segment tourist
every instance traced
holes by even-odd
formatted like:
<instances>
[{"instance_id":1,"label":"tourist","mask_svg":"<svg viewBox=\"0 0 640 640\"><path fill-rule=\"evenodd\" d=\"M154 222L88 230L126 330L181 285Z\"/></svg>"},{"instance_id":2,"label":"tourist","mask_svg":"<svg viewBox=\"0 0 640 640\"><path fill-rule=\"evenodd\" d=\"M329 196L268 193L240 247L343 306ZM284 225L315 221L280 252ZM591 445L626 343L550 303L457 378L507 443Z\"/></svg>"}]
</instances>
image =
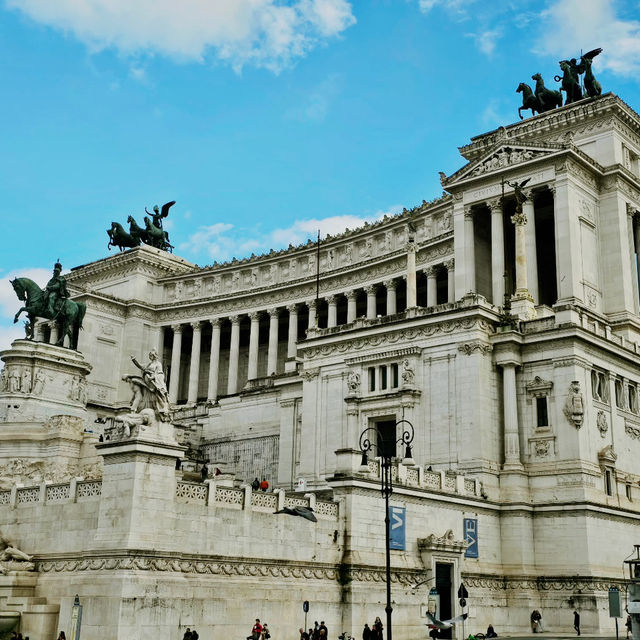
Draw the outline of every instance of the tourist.
<instances>
[{"instance_id":1,"label":"tourist","mask_svg":"<svg viewBox=\"0 0 640 640\"><path fill-rule=\"evenodd\" d=\"M304 629L300 627L299 632L300 636L300 640L310 640L310 636L308 632L304 631Z\"/></svg>"},{"instance_id":2,"label":"tourist","mask_svg":"<svg viewBox=\"0 0 640 640\"><path fill-rule=\"evenodd\" d=\"M195 629L193 629L191 633L191 639L193 640L197 640L199 639L199 635Z\"/></svg>"},{"instance_id":3,"label":"tourist","mask_svg":"<svg viewBox=\"0 0 640 640\"><path fill-rule=\"evenodd\" d=\"M262 640L269 640L270 636L270 633L268 628L268 624L266 622L263 624L262 635L261 633Z\"/></svg>"},{"instance_id":4,"label":"tourist","mask_svg":"<svg viewBox=\"0 0 640 640\"><path fill-rule=\"evenodd\" d=\"M324 620L322 620L319 627L320 631L321 634L324 635L325 638L328 638L328 630L325 624ZM324 632L324 633L321 632L325 631Z\"/></svg>"},{"instance_id":5,"label":"tourist","mask_svg":"<svg viewBox=\"0 0 640 640\"><path fill-rule=\"evenodd\" d=\"M256 619L254 624L252 628L251 635L247 637L247 640L259 640L262 632L262 626L259 619Z\"/></svg>"},{"instance_id":6,"label":"tourist","mask_svg":"<svg viewBox=\"0 0 640 640\"><path fill-rule=\"evenodd\" d=\"M381 621L380 617L376 617L373 627L373 636L375 640L383 640L383 625Z\"/></svg>"},{"instance_id":7,"label":"tourist","mask_svg":"<svg viewBox=\"0 0 640 640\"><path fill-rule=\"evenodd\" d=\"M582 635L581 634L580 629L580 616L578 612L574 610L574 628L576 631L578 636Z\"/></svg>"},{"instance_id":8,"label":"tourist","mask_svg":"<svg viewBox=\"0 0 640 640\"><path fill-rule=\"evenodd\" d=\"M193 640L192 633L190 629L191 628L187 628L183 636L183 640Z\"/></svg>"},{"instance_id":9,"label":"tourist","mask_svg":"<svg viewBox=\"0 0 640 640\"><path fill-rule=\"evenodd\" d=\"M269 484L267 480L263 477L262 481L260 483L259 488L264 492L266 492L268 490L269 486Z\"/></svg>"},{"instance_id":10,"label":"tourist","mask_svg":"<svg viewBox=\"0 0 640 640\"><path fill-rule=\"evenodd\" d=\"M486 638L494 638L498 637L497 633L496 633L492 624L490 623L487 629L486 636Z\"/></svg>"},{"instance_id":11,"label":"tourist","mask_svg":"<svg viewBox=\"0 0 640 640\"><path fill-rule=\"evenodd\" d=\"M252 490L255 491L259 490L260 486L260 482L256 476L251 484Z\"/></svg>"},{"instance_id":12,"label":"tourist","mask_svg":"<svg viewBox=\"0 0 640 640\"><path fill-rule=\"evenodd\" d=\"M372 632L368 624L366 622L362 633L362 640L372 640Z\"/></svg>"},{"instance_id":13,"label":"tourist","mask_svg":"<svg viewBox=\"0 0 640 640\"><path fill-rule=\"evenodd\" d=\"M316 621L314 621L314 628L312 634L312 640L318 640L319 636L319 623Z\"/></svg>"},{"instance_id":14,"label":"tourist","mask_svg":"<svg viewBox=\"0 0 640 640\"><path fill-rule=\"evenodd\" d=\"M203 483L208 477L208 468L206 464L206 463L202 465L201 472L201 477Z\"/></svg>"},{"instance_id":15,"label":"tourist","mask_svg":"<svg viewBox=\"0 0 640 640\"><path fill-rule=\"evenodd\" d=\"M541 632L543 631L542 626L542 617L540 611L536 609L531 614L531 624L533 633Z\"/></svg>"},{"instance_id":16,"label":"tourist","mask_svg":"<svg viewBox=\"0 0 640 640\"><path fill-rule=\"evenodd\" d=\"M60 631L59 634L58 639L56 640L66 640L66 636L64 631Z\"/></svg>"},{"instance_id":17,"label":"tourist","mask_svg":"<svg viewBox=\"0 0 640 640\"><path fill-rule=\"evenodd\" d=\"M628 640L629 636L629 635L632 631L632 626L631 617L632 616L628 615L626 620L625 625L627 631L626 633L626 637Z\"/></svg>"}]
</instances>

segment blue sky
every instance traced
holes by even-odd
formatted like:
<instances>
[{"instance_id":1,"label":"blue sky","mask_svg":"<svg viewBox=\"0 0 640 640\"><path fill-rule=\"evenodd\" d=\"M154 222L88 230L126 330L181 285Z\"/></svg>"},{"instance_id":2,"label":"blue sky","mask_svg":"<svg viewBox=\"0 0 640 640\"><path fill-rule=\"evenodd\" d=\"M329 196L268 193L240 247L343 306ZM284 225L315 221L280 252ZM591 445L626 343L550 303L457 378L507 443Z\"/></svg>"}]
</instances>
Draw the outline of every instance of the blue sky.
<instances>
[{"instance_id":1,"label":"blue sky","mask_svg":"<svg viewBox=\"0 0 640 640\"><path fill-rule=\"evenodd\" d=\"M613 91L640 110L640 3L609 0L476 0L136 0L0 0L0 65L5 96L1 107L0 220L4 221L0 267L0 348L17 335L10 319L19 306L7 279L19 273L43 282L58 256L66 268L108 256L106 228L133 213L141 224L145 206L178 200L170 215L170 237L180 255L201 265L304 241L318 229L331 233L441 195L437 171L454 172L462 163L457 150L469 137L517 120L519 97L514 88L539 70L550 87L560 60L601 45L604 49L593 68L605 91Z\"/></svg>"}]
</instances>

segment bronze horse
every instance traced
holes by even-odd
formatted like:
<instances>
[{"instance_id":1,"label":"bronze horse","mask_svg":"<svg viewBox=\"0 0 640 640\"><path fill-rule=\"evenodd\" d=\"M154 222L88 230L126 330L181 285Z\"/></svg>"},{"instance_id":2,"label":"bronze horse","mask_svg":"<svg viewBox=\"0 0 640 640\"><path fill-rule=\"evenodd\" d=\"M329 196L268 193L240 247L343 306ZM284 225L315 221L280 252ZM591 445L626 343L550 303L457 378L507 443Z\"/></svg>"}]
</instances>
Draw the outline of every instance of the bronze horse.
<instances>
[{"instance_id":1,"label":"bronze horse","mask_svg":"<svg viewBox=\"0 0 640 640\"><path fill-rule=\"evenodd\" d=\"M18 299L26 302L15 315L14 324L18 321L20 315L23 311L27 313L31 328L35 327L35 320L39 317L57 321L62 325L56 345L63 346L65 336L69 336L69 342L72 349L77 349L78 333L82 327L82 323L86 310L86 305L82 302L76 302L68 298L63 298L61 308L52 315L48 308L46 293L33 281L25 277L10 280ZM26 335L30 340L33 336L31 330L31 335Z\"/></svg>"}]
</instances>

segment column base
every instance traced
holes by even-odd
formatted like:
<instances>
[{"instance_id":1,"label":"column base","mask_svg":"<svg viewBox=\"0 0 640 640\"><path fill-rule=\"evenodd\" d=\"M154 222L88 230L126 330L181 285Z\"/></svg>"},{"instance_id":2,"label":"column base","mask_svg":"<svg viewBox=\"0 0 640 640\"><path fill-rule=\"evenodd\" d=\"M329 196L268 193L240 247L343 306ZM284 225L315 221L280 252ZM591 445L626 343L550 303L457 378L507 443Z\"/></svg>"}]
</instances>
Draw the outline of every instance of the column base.
<instances>
[{"instance_id":1,"label":"column base","mask_svg":"<svg viewBox=\"0 0 640 640\"><path fill-rule=\"evenodd\" d=\"M527 289L523 290L517 290L515 294L513 295L511 300L512 310L512 314L522 320L531 320L536 318L537 314L534 302Z\"/></svg>"}]
</instances>

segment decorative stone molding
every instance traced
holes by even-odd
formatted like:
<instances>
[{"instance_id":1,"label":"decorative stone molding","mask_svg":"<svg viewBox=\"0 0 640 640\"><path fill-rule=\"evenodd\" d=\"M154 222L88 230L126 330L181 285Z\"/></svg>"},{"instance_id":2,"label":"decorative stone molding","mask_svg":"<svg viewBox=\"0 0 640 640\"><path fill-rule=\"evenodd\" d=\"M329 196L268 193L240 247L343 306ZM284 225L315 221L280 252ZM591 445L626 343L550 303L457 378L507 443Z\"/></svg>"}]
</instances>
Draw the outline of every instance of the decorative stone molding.
<instances>
[{"instance_id":1,"label":"decorative stone molding","mask_svg":"<svg viewBox=\"0 0 640 640\"><path fill-rule=\"evenodd\" d=\"M453 532L450 528L443 536L439 536L432 534L425 538L418 539L418 548L421 554L425 552L442 552L456 555L460 555L465 551L469 544L466 540L455 540ZM425 566L430 566L430 563L425 563Z\"/></svg>"},{"instance_id":2,"label":"decorative stone molding","mask_svg":"<svg viewBox=\"0 0 640 640\"><path fill-rule=\"evenodd\" d=\"M598 452L598 459L601 466L614 466L618 456L613 449L613 445L608 445Z\"/></svg>"},{"instance_id":3,"label":"decorative stone molding","mask_svg":"<svg viewBox=\"0 0 640 640\"><path fill-rule=\"evenodd\" d=\"M596 424L602 438L605 438L609 427L605 412L601 410L599 410L597 416Z\"/></svg>"},{"instance_id":4,"label":"decorative stone molding","mask_svg":"<svg viewBox=\"0 0 640 640\"><path fill-rule=\"evenodd\" d=\"M465 354L469 356L476 352L482 354L480 355L485 355L491 352L493 348L492 345L488 344L478 341L463 343L458 344L458 351Z\"/></svg>"},{"instance_id":5,"label":"decorative stone molding","mask_svg":"<svg viewBox=\"0 0 640 640\"><path fill-rule=\"evenodd\" d=\"M534 397L545 397L549 396L553 387L553 383L554 382L542 379L540 376L535 376L533 380L530 381L525 384L525 388L527 392Z\"/></svg>"},{"instance_id":6,"label":"decorative stone molding","mask_svg":"<svg viewBox=\"0 0 640 640\"><path fill-rule=\"evenodd\" d=\"M564 413L568 421L578 429L582 426L584 415L584 400L580 388L580 382L573 380L570 385L568 394L564 408Z\"/></svg>"},{"instance_id":7,"label":"decorative stone molding","mask_svg":"<svg viewBox=\"0 0 640 640\"><path fill-rule=\"evenodd\" d=\"M625 433L634 439L640 439L640 424L631 423L625 419Z\"/></svg>"}]
</instances>

